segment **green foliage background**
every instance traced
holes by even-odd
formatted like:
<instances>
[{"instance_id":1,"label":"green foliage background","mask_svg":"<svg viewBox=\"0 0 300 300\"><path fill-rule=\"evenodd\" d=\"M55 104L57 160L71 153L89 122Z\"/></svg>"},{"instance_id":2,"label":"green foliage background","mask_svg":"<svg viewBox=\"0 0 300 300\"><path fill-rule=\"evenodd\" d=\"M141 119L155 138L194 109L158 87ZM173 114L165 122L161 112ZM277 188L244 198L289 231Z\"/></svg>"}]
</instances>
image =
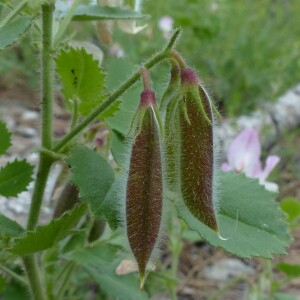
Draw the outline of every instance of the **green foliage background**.
<instances>
[{"instance_id":1,"label":"green foliage background","mask_svg":"<svg viewBox=\"0 0 300 300\"><path fill-rule=\"evenodd\" d=\"M185 54L190 64L197 68L199 74L211 90L214 98L222 109L227 115L234 116L250 112L266 101L273 101L288 89L299 82L300 60L299 56L300 50L300 2L296 0L255 0L251 1L201 0L168 0L164 1L145 1L145 13L151 14L150 26L147 33L143 32L136 36L129 36L120 33L121 43L125 48L127 54L133 58L137 48L139 52L138 58L145 56L152 52L164 40L158 26L158 21L163 16L170 16L174 18L174 27L180 26L184 29L178 49ZM123 43L122 39L127 40L127 44ZM137 47L131 46L135 42ZM142 40L139 35L144 36Z\"/></svg>"}]
</instances>

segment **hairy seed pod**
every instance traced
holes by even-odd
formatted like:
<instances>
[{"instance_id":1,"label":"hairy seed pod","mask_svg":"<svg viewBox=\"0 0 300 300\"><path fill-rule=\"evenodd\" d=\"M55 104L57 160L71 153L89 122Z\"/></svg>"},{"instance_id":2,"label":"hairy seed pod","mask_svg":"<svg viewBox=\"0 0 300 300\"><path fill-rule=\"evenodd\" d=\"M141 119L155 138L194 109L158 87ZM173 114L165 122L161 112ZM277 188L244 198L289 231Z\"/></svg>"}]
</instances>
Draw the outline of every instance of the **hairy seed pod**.
<instances>
[{"instance_id":1,"label":"hairy seed pod","mask_svg":"<svg viewBox=\"0 0 300 300\"><path fill-rule=\"evenodd\" d=\"M126 218L127 234L131 250L138 264L142 289L144 283L147 264L157 241L161 224L162 208L162 197L163 189L159 131L160 123L158 119L154 92L146 88L141 95L141 100L136 131L131 153L126 195Z\"/></svg>"},{"instance_id":2,"label":"hairy seed pod","mask_svg":"<svg viewBox=\"0 0 300 300\"><path fill-rule=\"evenodd\" d=\"M192 69L186 68L181 71L181 78L183 97L179 104L179 114L180 147L180 161L181 193L184 201L190 211L195 217L215 231L218 231L214 203L214 180L215 182L214 166L215 162L213 138L213 116L211 100L209 99L207 94L200 84L198 77Z\"/></svg>"}]
</instances>

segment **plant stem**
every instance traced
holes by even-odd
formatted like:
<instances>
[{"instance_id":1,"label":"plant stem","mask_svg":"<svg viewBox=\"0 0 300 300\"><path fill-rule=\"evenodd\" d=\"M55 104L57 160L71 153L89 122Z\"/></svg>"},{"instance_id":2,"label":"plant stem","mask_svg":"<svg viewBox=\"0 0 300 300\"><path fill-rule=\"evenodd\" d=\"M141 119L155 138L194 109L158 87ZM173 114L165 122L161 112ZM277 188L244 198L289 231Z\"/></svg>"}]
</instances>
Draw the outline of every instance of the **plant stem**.
<instances>
[{"instance_id":1,"label":"plant stem","mask_svg":"<svg viewBox=\"0 0 300 300\"><path fill-rule=\"evenodd\" d=\"M40 159L37 173L35 183L34 189L32 197L29 215L28 219L27 228L29 230L33 230L38 222L38 220L44 192L48 176L51 166L52 162L53 161L44 155L46 154L41 153L40 155Z\"/></svg>"},{"instance_id":2,"label":"plant stem","mask_svg":"<svg viewBox=\"0 0 300 300\"><path fill-rule=\"evenodd\" d=\"M43 36L42 41L43 45L42 56L42 123L42 147L50 150L52 145L52 119L53 79L52 42L52 23L54 7L54 3L52 1L51 3L42 5L42 22ZM40 153L40 157L31 204L30 209L27 226L27 230L33 230L38 222L44 192L48 176L53 160L43 153ZM34 255L23 257L23 261L27 275L30 284L30 288L33 299L38 300L46 300L42 280L36 258Z\"/></svg>"},{"instance_id":3,"label":"plant stem","mask_svg":"<svg viewBox=\"0 0 300 300\"><path fill-rule=\"evenodd\" d=\"M66 135L60 141L53 149L53 151L57 152L60 150L71 140L77 135L90 123L101 113L117 99L127 90L141 77L140 70L138 70L106 99L106 100L93 111L80 123L76 126ZM151 58L143 64L145 68L149 69L162 60L169 57L169 53L173 46L179 34L180 30L178 28L174 33L170 40L165 49L157 53Z\"/></svg>"},{"instance_id":4,"label":"plant stem","mask_svg":"<svg viewBox=\"0 0 300 300\"><path fill-rule=\"evenodd\" d=\"M144 67L143 66L140 70L141 76L143 81L144 89L151 89L151 82L149 70Z\"/></svg>"},{"instance_id":5,"label":"plant stem","mask_svg":"<svg viewBox=\"0 0 300 300\"><path fill-rule=\"evenodd\" d=\"M52 145L52 116L53 94L53 74L52 43L52 28L54 5L52 4L46 4L42 6L42 23L43 39L42 62L42 97L43 95L42 104L42 146L46 148L51 149Z\"/></svg>"},{"instance_id":6,"label":"plant stem","mask_svg":"<svg viewBox=\"0 0 300 300\"><path fill-rule=\"evenodd\" d=\"M0 22L0 28L2 28L4 26L19 13L20 9L21 11L23 7L27 4L28 0L23 0Z\"/></svg>"},{"instance_id":7,"label":"plant stem","mask_svg":"<svg viewBox=\"0 0 300 300\"><path fill-rule=\"evenodd\" d=\"M2 265L1 267L0 265L0 269L6 273L10 276L16 281L23 285L23 286L28 287L28 283L26 279L16 273L10 269Z\"/></svg>"},{"instance_id":8,"label":"plant stem","mask_svg":"<svg viewBox=\"0 0 300 300\"><path fill-rule=\"evenodd\" d=\"M28 278L30 282L30 286L31 294L34 300L46 300L46 297L44 292L41 278L38 266L37 267L37 262L34 256L25 256L27 257L23 257L23 263L25 267L27 275Z\"/></svg>"}]
</instances>

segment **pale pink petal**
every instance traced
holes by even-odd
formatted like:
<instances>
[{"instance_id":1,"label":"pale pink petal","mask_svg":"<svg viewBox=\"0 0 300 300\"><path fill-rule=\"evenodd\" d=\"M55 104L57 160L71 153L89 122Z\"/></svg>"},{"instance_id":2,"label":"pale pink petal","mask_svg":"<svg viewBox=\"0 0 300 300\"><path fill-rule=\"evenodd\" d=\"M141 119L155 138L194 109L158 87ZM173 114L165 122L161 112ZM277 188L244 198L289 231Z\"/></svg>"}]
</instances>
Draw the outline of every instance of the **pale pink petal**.
<instances>
[{"instance_id":1,"label":"pale pink petal","mask_svg":"<svg viewBox=\"0 0 300 300\"><path fill-rule=\"evenodd\" d=\"M261 163L261 161L258 161L255 167L251 170L249 171L251 172L246 173L246 176L252 178L259 178L262 172Z\"/></svg>"},{"instance_id":2,"label":"pale pink petal","mask_svg":"<svg viewBox=\"0 0 300 300\"><path fill-rule=\"evenodd\" d=\"M266 164L264 169L259 177L259 178L261 182L264 182L276 165L279 163L280 159L278 156L268 156L266 160Z\"/></svg>"},{"instance_id":3,"label":"pale pink petal","mask_svg":"<svg viewBox=\"0 0 300 300\"><path fill-rule=\"evenodd\" d=\"M174 20L172 17L168 16L166 16L162 17L159 21L158 26L159 27L161 31L165 32L169 32L173 30L173 26Z\"/></svg>"},{"instance_id":4,"label":"pale pink petal","mask_svg":"<svg viewBox=\"0 0 300 300\"><path fill-rule=\"evenodd\" d=\"M228 163L222 163L221 168L223 172L226 172L232 170L232 169Z\"/></svg>"},{"instance_id":5,"label":"pale pink petal","mask_svg":"<svg viewBox=\"0 0 300 300\"><path fill-rule=\"evenodd\" d=\"M230 166L237 172L244 172L247 174L252 174L257 167L259 160L261 152L261 147L257 130L251 129L245 129L236 137L230 145L228 151L228 161Z\"/></svg>"}]
</instances>

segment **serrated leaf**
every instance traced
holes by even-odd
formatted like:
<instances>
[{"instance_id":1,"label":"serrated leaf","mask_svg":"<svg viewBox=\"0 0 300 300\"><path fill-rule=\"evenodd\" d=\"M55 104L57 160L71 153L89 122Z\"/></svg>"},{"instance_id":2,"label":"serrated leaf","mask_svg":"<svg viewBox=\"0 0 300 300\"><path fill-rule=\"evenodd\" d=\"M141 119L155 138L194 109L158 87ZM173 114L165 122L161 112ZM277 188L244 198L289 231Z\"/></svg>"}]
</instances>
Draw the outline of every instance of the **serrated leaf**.
<instances>
[{"instance_id":1,"label":"serrated leaf","mask_svg":"<svg viewBox=\"0 0 300 300\"><path fill-rule=\"evenodd\" d=\"M139 289L138 280L135 276L130 275L124 276L117 276L113 271L105 270L105 272L91 267L85 266L85 269L91 276L100 286L101 290L102 290L107 294L111 296L115 299L123 300L134 299L144 300L145 299L149 299L146 293Z\"/></svg>"},{"instance_id":2,"label":"serrated leaf","mask_svg":"<svg viewBox=\"0 0 300 300\"><path fill-rule=\"evenodd\" d=\"M104 20L111 20L109 19L119 20L142 19L147 17L149 17L133 11L125 10L121 9L117 7L103 7L96 5L83 5L79 6L75 13L72 20L79 21Z\"/></svg>"},{"instance_id":3,"label":"serrated leaf","mask_svg":"<svg viewBox=\"0 0 300 300\"><path fill-rule=\"evenodd\" d=\"M28 29L31 24L33 18L28 16L24 16L19 18L16 21L10 22L6 24L1 28L0 29L0 50L1 50L15 43L21 35L25 33Z\"/></svg>"},{"instance_id":4,"label":"serrated leaf","mask_svg":"<svg viewBox=\"0 0 300 300\"><path fill-rule=\"evenodd\" d=\"M108 265L114 261L117 257L117 253L121 250L121 247L116 245L101 242L101 243L85 248L75 250L68 253L62 256L64 259L73 261L81 265L90 265L96 267L100 267L100 268L104 265Z\"/></svg>"},{"instance_id":5,"label":"serrated leaf","mask_svg":"<svg viewBox=\"0 0 300 300\"><path fill-rule=\"evenodd\" d=\"M68 234L70 230L82 216L86 210L86 206L84 204L80 204L76 206L71 210L65 213L58 219L53 220L48 224L43 226L39 226L33 231L28 232L26 236L15 239L14 244L11 248L7 249L12 253L18 255L26 255L41 251L52 247L61 240Z\"/></svg>"},{"instance_id":6,"label":"serrated leaf","mask_svg":"<svg viewBox=\"0 0 300 300\"><path fill-rule=\"evenodd\" d=\"M15 237L19 236L25 232L24 228L16 222L5 216L1 214L0 217L0 234L11 237Z\"/></svg>"},{"instance_id":7,"label":"serrated leaf","mask_svg":"<svg viewBox=\"0 0 300 300\"><path fill-rule=\"evenodd\" d=\"M72 174L71 178L71 182L78 186L80 192L79 196L90 205L91 210L95 215L100 216L107 215L103 208L102 204L114 180L114 171L107 161L94 151L82 146L76 146L71 151L68 162L71 166L71 170Z\"/></svg>"},{"instance_id":8,"label":"serrated leaf","mask_svg":"<svg viewBox=\"0 0 300 300\"><path fill-rule=\"evenodd\" d=\"M219 227L222 236L228 237L228 240L222 240L210 229L192 216L182 201L176 201L177 215L186 222L189 228L198 232L201 237L209 242L210 244L224 248L225 250L241 257L249 258L253 256L258 256L266 258L272 258L272 254L283 254L291 239L287 232L287 224L283 221L284 217L277 204L274 200L276 194L266 191L263 186L258 184L257 180L247 178L242 174L236 174L232 172L219 173L219 180L220 190L219 195L220 199L219 222Z\"/></svg>"},{"instance_id":9,"label":"serrated leaf","mask_svg":"<svg viewBox=\"0 0 300 300\"><path fill-rule=\"evenodd\" d=\"M26 188L32 180L33 170L34 167L25 160L18 161L16 160L8 164L4 167L0 169L0 194L7 197L16 196L20 193L26 190Z\"/></svg>"},{"instance_id":10,"label":"serrated leaf","mask_svg":"<svg viewBox=\"0 0 300 300\"><path fill-rule=\"evenodd\" d=\"M1 155L5 154L7 150L11 145L11 134L8 130L5 123L1 121L0 122L0 155Z\"/></svg>"},{"instance_id":11,"label":"serrated leaf","mask_svg":"<svg viewBox=\"0 0 300 300\"><path fill-rule=\"evenodd\" d=\"M104 100L105 96L105 76L99 65L98 61L94 59L92 55L87 53L82 47L81 49L75 48L71 48L68 51L62 50L56 58L56 63L57 71L61 79L63 86L62 92L63 92L66 104L72 110L74 101L78 101L78 108L79 114L86 116L88 114Z\"/></svg>"},{"instance_id":12,"label":"serrated leaf","mask_svg":"<svg viewBox=\"0 0 300 300\"><path fill-rule=\"evenodd\" d=\"M276 265L276 267L277 269L283 272L288 276L293 278L296 277L300 277L300 265L284 263L280 263Z\"/></svg>"}]
</instances>

